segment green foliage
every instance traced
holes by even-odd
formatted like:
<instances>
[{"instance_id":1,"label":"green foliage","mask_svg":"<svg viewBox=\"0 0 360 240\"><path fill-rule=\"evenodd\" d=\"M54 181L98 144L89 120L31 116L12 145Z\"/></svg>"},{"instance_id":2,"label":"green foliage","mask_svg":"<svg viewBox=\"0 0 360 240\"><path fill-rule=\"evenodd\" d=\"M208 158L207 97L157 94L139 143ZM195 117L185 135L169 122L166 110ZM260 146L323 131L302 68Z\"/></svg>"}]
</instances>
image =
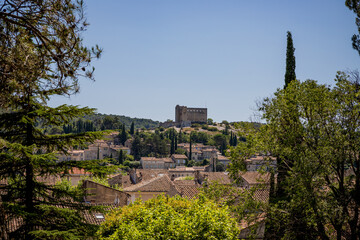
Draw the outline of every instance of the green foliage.
<instances>
[{"instance_id":1,"label":"green foliage","mask_svg":"<svg viewBox=\"0 0 360 240\"><path fill-rule=\"evenodd\" d=\"M219 172L224 172L226 169L225 165L223 163L217 162L216 165L216 171Z\"/></svg>"},{"instance_id":2,"label":"green foliage","mask_svg":"<svg viewBox=\"0 0 360 240\"><path fill-rule=\"evenodd\" d=\"M135 131L135 125L133 121L131 124L131 125L129 133L132 135L134 135Z\"/></svg>"},{"instance_id":3,"label":"green foliage","mask_svg":"<svg viewBox=\"0 0 360 240\"><path fill-rule=\"evenodd\" d=\"M10 0L1 2L0 11L0 84L0 153L0 180L7 180L8 184L1 188L1 217L5 222L4 226L10 226L11 217L22 220L22 226L11 234L13 239L86 239L93 233L96 227L86 222L81 212L88 208L75 201L79 199L78 193L61 184L55 186L43 183L42 178L63 176L74 167L84 168L88 171L99 169L98 174L102 173L97 162L80 162L70 161L58 162L55 151L65 153L75 145L81 146L100 137L103 133L87 132L83 129L75 133L59 134L59 129L72 123L77 118L93 113L94 109L63 105L54 108L47 105L50 98L55 95L66 96L79 92L78 78L82 76L93 80L93 69L90 64L91 60L100 56L101 50L97 46L90 49L83 45L81 34L89 23L85 21L82 1L45 0L41 1L16 1ZM78 129L84 126L80 121ZM47 125L48 129L42 127Z\"/></svg>"},{"instance_id":4,"label":"green foliage","mask_svg":"<svg viewBox=\"0 0 360 240\"><path fill-rule=\"evenodd\" d=\"M131 154L134 156L135 160L139 160L143 156L166 157L170 154L171 151L175 152L176 133L173 129L169 129L164 134L159 132L160 131L155 131L155 133L149 133L143 132L140 134L135 136L132 143ZM167 146L170 145L170 148Z\"/></svg>"},{"instance_id":5,"label":"green foliage","mask_svg":"<svg viewBox=\"0 0 360 240\"><path fill-rule=\"evenodd\" d=\"M113 124L109 126L109 129L119 129L122 127L117 124L119 123L124 124L127 129L131 129L131 125L134 125L134 131L135 133L135 129L140 129L144 128L147 129L154 128L158 127L159 123L159 122L151 120L152 119L133 118L125 116L120 115L116 115L110 114L111 115L96 113L98 114L94 114L85 116L85 119L87 119L92 122L93 122L96 129L100 129L102 124L103 123L105 118L110 118Z\"/></svg>"},{"instance_id":6,"label":"green foliage","mask_svg":"<svg viewBox=\"0 0 360 240\"><path fill-rule=\"evenodd\" d=\"M358 33L360 33L360 1L358 0L346 0L345 3L346 6L352 11L356 14L355 22L358 30ZM354 34L352 37L352 43L353 49L355 49L359 54L360 56L360 38L358 34Z\"/></svg>"},{"instance_id":7,"label":"green foliage","mask_svg":"<svg viewBox=\"0 0 360 240\"><path fill-rule=\"evenodd\" d=\"M101 226L98 235L101 239L110 239L114 240L119 239L185 239L237 239L239 231L235 220L230 217L227 207L220 208L214 203L203 197L195 200L190 200L177 197L169 197L161 195L156 198L144 202L138 201L128 206L118 209L106 217L106 221Z\"/></svg>"},{"instance_id":8,"label":"green foliage","mask_svg":"<svg viewBox=\"0 0 360 240\"><path fill-rule=\"evenodd\" d=\"M208 127L207 130L210 131L215 132L219 130L215 127Z\"/></svg>"},{"instance_id":9,"label":"green foliage","mask_svg":"<svg viewBox=\"0 0 360 240\"><path fill-rule=\"evenodd\" d=\"M237 222L246 223L249 227L251 231L256 232L259 222L263 220L264 212L268 212L268 203L264 201L259 200L254 197L256 192L260 192L264 191L268 187L261 185L247 189L221 184L215 181L205 185L200 190L200 194L213 201L219 206L222 207L224 206L228 208L234 218L236 218ZM247 238L252 239L253 235L254 234L250 234Z\"/></svg>"},{"instance_id":10,"label":"green foliage","mask_svg":"<svg viewBox=\"0 0 360 240\"><path fill-rule=\"evenodd\" d=\"M291 81L296 80L295 68L296 66L294 53L295 51L295 49L293 45L292 34L288 30L287 35L287 43L286 62L285 83L285 84L284 88L288 88L287 87Z\"/></svg>"},{"instance_id":11,"label":"green foliage","mask_svg":"<svg viewBox=\"0 0 360 240\"><path fill-rule=\"evenodd\" d=\"M351 239L356 239L360 228L358 214L360 203L356 196L360 195L360 171L359 148L360 150L359 131L360 125L359 116L360 104L358 79L351 79L343 73L338 73L336 77L336 85L332 88L325 85L320 85L311 79L301 83L295 80L291 82L285 90L278 90L275 94L274 98L265 100L261 109L267 122L263 130L262 138L266 144L266 148L284 161L288 173L283 181L285 193L285 197L276 201L269 210L270 226L274 235L288 239L330 239L334 237L340 239L347 236Z\"/></svg>"},{"instance_id":12,"label":"green foliage","mask_svg":"<svg viewBox=\"0 0 360 240\"><path fill-rule=\"evenodd\" d=\"M175 154L184 154L185 156L186 151L183 149L178 148L175 152Z\"/></svg>"},{"instance_id":13,"label":"green foliage","mask_svg":"<svg viewBox=\"0 0 360 240\"><path fill-rule=\"evenodd\" d=\"M125 143L128 138L127 133L125 127L125 125L122 125L122 129L120 134L119 135L119 140L122 145L126 144Z\"/></svg>"},{"instance_id":14,"label":"green foliage","mask_svg":"<svg viewBox=\"0 0 360 240\"><path fill-rule=\"evenodd\" d=\"M193 142L198 143L202 143L206 145L207 145L211 137L210 135L204 132L199 132L193 131L191 135L192 139Z\"/></svg>"},{"instance_id":15,"label":"green foliage","mask_svg":"<svg viewBox=\"0 0 360 240\"><path fill-rule=\"evenodd\" d=\"M140 165L140 161L132 161L126 160L123 165L126 166L128 166L130 168L139 168L141 164Z\"/></svg>"}]
</instances>

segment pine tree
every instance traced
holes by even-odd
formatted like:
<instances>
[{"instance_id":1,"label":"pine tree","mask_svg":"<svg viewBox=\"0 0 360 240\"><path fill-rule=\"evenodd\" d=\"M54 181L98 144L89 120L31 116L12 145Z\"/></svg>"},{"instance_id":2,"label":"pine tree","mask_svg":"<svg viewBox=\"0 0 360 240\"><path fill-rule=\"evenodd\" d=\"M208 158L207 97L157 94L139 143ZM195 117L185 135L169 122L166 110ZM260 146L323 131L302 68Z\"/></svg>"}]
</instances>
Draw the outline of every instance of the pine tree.
<instances>
[{"instance_id":1,"label":"pine tree","mask_svg":"<svg viewBox=\"0 0 360 240\"><path fill-rule=\"evenodd\" d=\"M70 126L74 118L93 113L93 109L63 105L56 107L50 107L46 104L52 95L68 95L78 92L78 76L83 75L91 79L93 70L87 70L91 59L99 56L100 52L98 48L89 49L82 45L81 33L87 25L84 18L83 9L83 3L79 1L46 0L42 1L21 1L9 0L2 3L0 7L0 78L0 137L0 180L6 180L8 184L0 189L1 209L0 218L6 221L22 219L22 226L11 234L12 239L68 239L72 238L83 239L89 238L95 230L94 226L86 223L81 211L88 208L77 202L80 195L60 185L46 185L40 179L44 177L61 176L67 173L74 167L84 168L89 171L98 166L87 162L78 162L72 161L58 162L56 152L65 153L74 145L82 145L88 142L92 142L102 134L94 132L62 135L58 134L52 135L45 134L41 126Z\"/></svg>"},{"instance_id":2,"label":"pine tree","mask_svg":"<svg viewBox=\"0 0 360 240\"><path fill-rule=\"evenodd\" d=\"M287 34L287 42L286 61L286 67L285 80L285 84L284 88L287 88L288 85L291 81L296 79L295 68L295 55L294 57L295 47L294 49L292 35L290 31L288 31Z\"/></svg>"}]
</instances>

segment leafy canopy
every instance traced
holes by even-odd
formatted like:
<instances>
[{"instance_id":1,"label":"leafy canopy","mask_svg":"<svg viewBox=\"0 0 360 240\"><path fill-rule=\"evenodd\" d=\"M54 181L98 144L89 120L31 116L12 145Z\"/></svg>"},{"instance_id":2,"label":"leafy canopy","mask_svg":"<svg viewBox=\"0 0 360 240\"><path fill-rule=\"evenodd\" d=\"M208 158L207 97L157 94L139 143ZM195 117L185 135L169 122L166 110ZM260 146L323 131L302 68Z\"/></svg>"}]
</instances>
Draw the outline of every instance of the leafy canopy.
<instances>
[{"instance_id":1,"label":"leafy canopy","mask_svg":"<svg viewBox=\"0 0 360 240\"><path fill-rule=\"evenodd\" d=\"M174 239L197 239L237 239L239 231L235 220L230 217L227 207L220 208L213 202L203 197L195 200L191 200L179 197L169 197L162 195L145 202L138 201L130 205L116 210L106 217L106 221L101 226L98 235L101 239Z\"/></svg>"}]
</instances>

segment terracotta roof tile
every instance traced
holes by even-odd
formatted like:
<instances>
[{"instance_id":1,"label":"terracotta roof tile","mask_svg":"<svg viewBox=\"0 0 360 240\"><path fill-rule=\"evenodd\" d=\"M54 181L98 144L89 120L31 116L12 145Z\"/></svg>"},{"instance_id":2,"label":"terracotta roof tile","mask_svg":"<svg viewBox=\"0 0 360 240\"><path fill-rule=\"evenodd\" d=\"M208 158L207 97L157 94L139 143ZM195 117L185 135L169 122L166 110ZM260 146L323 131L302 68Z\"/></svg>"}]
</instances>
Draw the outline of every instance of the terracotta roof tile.
<instances>
[{"instance_id":1,"label":"terracotta roof tile","mask_svg":"<svg viewBox=\"0 0 360 240\"><path fill-rule=\"evenodd\" d=\"M171 157L177 159L187 159L186 155L182 154L172 154Z\"/></svg>"},{"instance_id":2,"label":"terracotta roof tile","mask_svg":"<svg viewBox=\"0 0 360 240\"><path fill-rule=\"evenodd\" d=\"M246 172L241 172L240 174L243 179L250 184L256 184L269 183L270 179L270 173L265 173L263 174L259 172L255 171L248 171Z\"/></svg>"},{"instance_id":3,"label":"terracotta roof tile","mask_svg":"<svg viewBox=\"0 0 360 240\"><path fill-rule=\"evenodd\" d=\"M202 175L205 180L206 178L209 183L217 181L220 184L231 184L231 180L229 176L224 172L201 172L200 174Z\"/></svg>"},{"instance_id":4,"label":"terracotta roof tile","mask_svg":"<svg viewBox=\"0 0 360 240\"><path fill-rule=\"evenodd\" d=\"M193 180L186 180L180 179L182 178L184 177L182 177L180 178L175 179L173 182L175 185L194 185L197 183Z\"/></svg>"},{"instance_id":5,"label":"terracotta roof tile","mask_svg":"<svg viewBox=\"0 0 360 240\"><path fill-rule=\"evenodd\" d=\"M156 177L160 175L164 175L164 174L168 175L168 170L162 169L137 169L136 172L137 177L142 181L151 179Z\"/></svg>"},{"instance_id":6,"label":"terracotta roof tile","mask_svg":"<svg viewBox=\"0 0 360 240\"><path fill-rule=\"evenodd\" d=\"M139 192L137 191L144 192L166 192L170 191L173 184L167 174L164 175L161 175L155 178L146 181L142 181L139 183L128 187L123 189L126 192Z\"/></svg>"},{"instance_id":7,"label":"terracotta roof tile","mask_svg":"<svg viewBox=\"0 0 360 240\"><path fill-rule=\"evenodd\" d=\"M175 188L179 193L181 197L186 197L190 199L195 198L196 198L200 191L200 185L176 185L175 183Z\"/></svg>"}]
</instances>

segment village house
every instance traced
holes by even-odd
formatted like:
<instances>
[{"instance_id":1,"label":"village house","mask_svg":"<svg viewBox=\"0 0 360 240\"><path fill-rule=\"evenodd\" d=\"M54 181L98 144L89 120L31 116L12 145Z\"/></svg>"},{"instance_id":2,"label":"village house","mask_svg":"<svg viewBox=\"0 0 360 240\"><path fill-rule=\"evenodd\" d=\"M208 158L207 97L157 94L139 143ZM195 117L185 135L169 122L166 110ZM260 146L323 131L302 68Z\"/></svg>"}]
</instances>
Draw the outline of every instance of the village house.
<instances>
[{"instance_id":1,"label":"village house","mask_svg":"<svg viewBox=\"0 0 360 240\"><path fill-rule=\"evenodd\" d=\"M245 159L245 163L247 171L256 171L261 170L268 171L271 169L275 170L277 165L276 160L276 158L271 156L257 155L255 155L250 158L246 160Z\"/></svg>"},{"instance_id":2,"label":"village house","mask_svg":"<svg viewBox=\"0 0 360 240\"><path fill-rule=\"evenodd\" d=\"M165 158L147 157L141 157L140 162L141 167L144 169L167 169L175 167L175 162L170 158Z\"/></svg>"},{"instance_id":3,"label":"village house","mask_svg":"<svg viewBox=\"0 0 360 240\"><path fill-rule=\"evenodd\" d=\"M227 167L231 161L230 159L226 157L221 155L217 155L217 162L224 164L225 167Z\"/></svg>"},{"instance_id":4,"label":"village house","mask_svg":"<svg viewBox=\"0 0 360 240\"><path fill-rule=\"evenodd\" d=\"M247 171L245 172L240 172L241 182L238 187L242 187L248 189L252 187L263 185L264 186L270 186L270 178L271 174L267 172L268 173L262 173L254 171Z\"/></svg>"},{"instance_id":5,"label":"village house","mask_svg":"<svg viewBox=\"0 0 360 240\"><path fill-rule=\"evenodd\" d=\"M186 155L180 154L173 154L171 157L171 158L177 167L178 166L185 166L187 159Z\"/></svg>"},{"instance_id":6,"label":"village house","mask_svg":"<svg viewBox=\"0 0 360 240\"><path fill-rule=\"evenodd\" d=\"M163 174L149 180L145 180L140 182L140 183L124 188L124 192L125 192L130 195L130 202L134 202L136 199L140 198L144 201L151 199L161 194L165 194L169 196L175 196L177 193L175 186L170 179L167 174Z\"/></svg>"},{"instance_id":7,"label":"village house","mask_svg":"<svg viewBox=\"0 0 360 240\"><path fill-rule=\"evenodd\" d=\"M170 169L168 170L169 176L173 179L180 177L184 177L189 176L194 177L196 172L209 170L208 169L208 166L196 166L190 167L180 166L175 167L177 168Z\"/></svg>"},{"instance_id":8,"label":"village house","mask_svg":"<svg viewBox=\"0 0 360 240\"><path fill-rule=\"evenodd\" d=\"M213 146L205 145L201 143L193 143L191 147L191 156L191 160L200 161L204 160L205 159L210 159L215 157L219 154L220 154L218 150ZM182 149L186 151L187 156L189 156L190 154L190 144L188 143L181 143L177 145L179 149Z\"/></svg>"},{"instance_id":9,"label":"village house","mask_svg":"<svg viewBox=\"0 0 360 240\"><path fill-rule=\"evenodd\" d=\"M104 204L115 204L119 206L126 206L129 202L130 195L124 192L114 188L108 187L90 180L84 180L83 183L83 187L85 191L85 202L89 203Z\"/></svg>"},{"instance_id":10,"label":"village house","mask_svg":"<svg viewBox=\"0 0 360 240\"><path fill-rule=\"evenodd\" d=\"M68 161L73 160L78 161L87 160L102 159L111 157L114 158L118 158L119 156L119 151L122 150L125 154L130 154L130 149L121 145L115 145L110 142L107 142L103 140L96 140L94 143L89 145L87 149L81 150L70 150L69 149L68 154L58 154L58 157L59 161Z\"/></svg>"}]
</instances>

